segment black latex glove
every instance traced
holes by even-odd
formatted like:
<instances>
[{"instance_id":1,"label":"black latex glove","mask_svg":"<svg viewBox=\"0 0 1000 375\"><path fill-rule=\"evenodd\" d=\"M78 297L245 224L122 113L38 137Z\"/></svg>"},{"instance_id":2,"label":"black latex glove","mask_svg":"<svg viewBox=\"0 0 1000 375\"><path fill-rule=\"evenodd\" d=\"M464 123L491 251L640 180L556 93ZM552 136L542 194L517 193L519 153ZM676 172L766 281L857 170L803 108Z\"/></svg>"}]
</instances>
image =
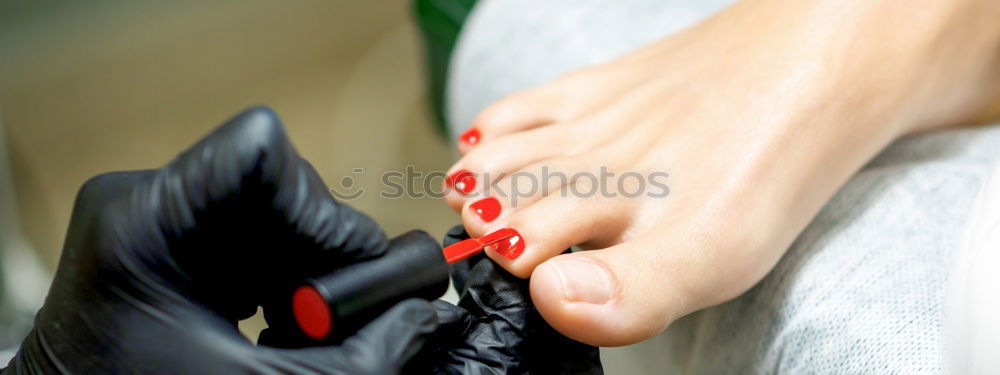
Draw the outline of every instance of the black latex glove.
<instances>
[{"instance_id":1,"label":"black latex glove","mask_svg":"<svg viewBox=\"0 0 1000 375\"><path fill-rule=\"evenodd\" d=\"M288 304L289 287L306 277L330 272L337 267L380 256L388 247L384 233L371 219L334 200L312 167L295 152L274 112L260 107L238 115L161 169L107 174L90 179L79 191L60 263L48 296L32 330L6 373L297 373L395 373L414 354L437 323L431 303L414 299L399 304L337 347L282 349L250 344L238 331L234 323L255 313L258 305ZM280 301L270 301L264 296L283 296ZM427 237L428 246L438 246L434 239Z\"/></svg>"},{"instance_id":2,"label":"black latex glove","mask_svg":"<svg viewBox=\"0 0 1000 375\"><path fill-rule=\"evenodd\" d=\"M480 374L603 374L598 348L567 338L553 329L541 317L530 300L528 280L516 278L481 253L452 266L451 273L454 286L461 296L458 306L439 300L434 303L439 319L439 327L422 350L405 370L411 373ZM445 235L444 246L469 238L462 226L456 226Z\"/></svg>"}]
</instances>

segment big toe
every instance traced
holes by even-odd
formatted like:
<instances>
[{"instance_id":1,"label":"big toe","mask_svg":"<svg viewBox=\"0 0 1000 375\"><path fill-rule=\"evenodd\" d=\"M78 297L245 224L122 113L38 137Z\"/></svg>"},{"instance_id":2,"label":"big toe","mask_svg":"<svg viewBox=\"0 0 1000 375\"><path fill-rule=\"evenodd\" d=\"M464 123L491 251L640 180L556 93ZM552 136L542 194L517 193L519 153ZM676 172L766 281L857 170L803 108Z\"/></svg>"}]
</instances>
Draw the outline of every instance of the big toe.
<instances>
[{"instance_id":1,"label":"big toe","mask_svg":"<svg viewBox=\"0 0 1000 375\"><path fill-rule=\"evenodd\" d=\"M535 269L530 282L530 290L534 303L545 320L557 330L570 338L593 345L602 346L620 346L639 342L660 332L674 319L679 303L669 303L669 299L679 300L669 286L653 285L653 280L643 280L629 264L611 264L593 251L562 255L544 262ZM636 296L639 289L646 291L648 295Z\"/></svg>"},{"instance_id":2,"label":"big toe","mask_svg":"<svg viewBox=\"0 0 1000 375\"><path fill-rule=\"evenodd\" d=\"M557 256L537 266L531 276L530 289L533 301L547 322L566 336L589 344L601 346L618 346L636 343L662 332L673 321L693 311L731 299L744 291L766 271L766 267L751 266L762 262L742 261L749 252L703 246L705 241L660 232L655 235L648 235L602 250L579 252Z\"/></svg>"}]
</instances>

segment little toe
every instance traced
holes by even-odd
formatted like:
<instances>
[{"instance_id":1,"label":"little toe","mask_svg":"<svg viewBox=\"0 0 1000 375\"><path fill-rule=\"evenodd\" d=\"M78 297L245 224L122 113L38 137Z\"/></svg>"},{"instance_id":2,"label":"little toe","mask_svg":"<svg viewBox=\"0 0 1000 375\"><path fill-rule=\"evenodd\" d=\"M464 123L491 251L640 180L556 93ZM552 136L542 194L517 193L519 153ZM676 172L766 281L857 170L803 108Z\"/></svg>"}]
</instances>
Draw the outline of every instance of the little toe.
<instances>
[{"instance_id":1,"label":"little toe","mask_svg":"<svg viewBox=\"0 0 1000 375\"><path fill-rule=\"evenodd\" d=\"M446 185L445 201L458 212L468 199L479 199L489 194L492 186L501 186L501 181L527 167L566 153L584 145L583 143L565 134L566 125L558 124L550 126L533 129L504 136L491 142L480 145L466 155L449 170ZM455 186L464 176L474 176L474 181L468 180L459 189Z\"/></svg>"},{"instance_id":2,"label":"little toe","mask_svg":"<svg viewBox=\"0 0 1000 375\"><path fill-rule=\"evenodd\" d=\"M557 122L560 118L558 109L563 97L555 87L544 86L539 88L512 94L486 107L477 117L470 128L461 134L458 139L458 148L460 153L464 155L477 147L498 139L506 135L531 129Z\"/></svg>"}]
</instances>

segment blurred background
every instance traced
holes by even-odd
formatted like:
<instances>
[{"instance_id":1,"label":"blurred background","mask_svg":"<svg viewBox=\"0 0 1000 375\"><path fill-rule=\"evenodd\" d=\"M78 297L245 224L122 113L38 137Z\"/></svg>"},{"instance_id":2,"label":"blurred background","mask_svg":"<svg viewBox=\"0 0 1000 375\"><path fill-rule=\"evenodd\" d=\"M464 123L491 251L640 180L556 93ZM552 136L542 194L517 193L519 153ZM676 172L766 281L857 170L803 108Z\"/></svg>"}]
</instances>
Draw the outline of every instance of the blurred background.
<instances>
[{"instance_id":1,"label":"blurred background","mask_svg":"<svg viewBox=\"0 0 1000 375\"><path fill-rule=\"evenodd\" d=\"M0 2L0 119L6 151L3 191L3 245L37 253L48 271L56 267L77 189L90 177L102 172L159 167L233 114L251 105L265 104L277 110L301 154L312 163L331 187L340 183L342 176L353 176L353 191L364 188L368 193L349 203L374 217L391 236L419 227L439 237L460 219L438 199L383 199L378 196L381 172L413 166L417 171L444 171L454 159L448 139L436 128L426 102L423 53L409 0L276 2L272 1L209 2L195 1L145 2L102 0L86 2L50 1ZM35 291L35 299L48 288L44 279L7 272L6 278ZM244 324L245 332L253 338L263 322L256 320ZM31 266L30 260L5 260L5 269L16 263Z\"/></svg>"},{"instance_id":2,"label":"blurred background","mask_svg":"<svg viewBox=\"0 0 1000 375\"><path fill-rule=\"evenodd\" d=\"M373 216L393 235L418 227L440 235L459 219L442 203L430 198L388 200L377 197L378 173L411 165L420 171L445 170L454 159L448 140L437 132L425 103L423 55L409 0L275 2L271 1L209 2L195 1L143 2L104 0L84 2L41 1L0 3L0 118L4 125L23 235L51 267L56 264L76 191L86 179L101 172L158 167L232 115L250 105L265 104L277 110L301 154L312 162L331 187L358 167L367 172L354 180L370 192L350 203Z\"/></svg>"}]
</instances>

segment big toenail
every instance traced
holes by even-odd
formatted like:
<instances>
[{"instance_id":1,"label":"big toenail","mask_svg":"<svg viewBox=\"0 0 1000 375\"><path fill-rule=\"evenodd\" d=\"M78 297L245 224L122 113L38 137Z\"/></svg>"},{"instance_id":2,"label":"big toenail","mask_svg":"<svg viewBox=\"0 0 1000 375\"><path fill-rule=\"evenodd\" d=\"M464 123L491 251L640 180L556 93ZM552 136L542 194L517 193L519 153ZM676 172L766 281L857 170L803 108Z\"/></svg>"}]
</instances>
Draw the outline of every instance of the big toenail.
<instances>
[{"instance_id":1,"label":"big toenail","mask_svg":"<svg viewBox=\"0 0 1000 375\"><path fill-rule=\"evenodd\" d=\"M476 187L476 178L472 173L462 168L461 170L457 171L447 178L445 181L447 187L456 189L458 191L463 194L468 194Z\"/></svg>"},{"instance_id":2,"label":"big toenail","mask_svg":"<svg viewBox=\"0 0 1000 375\"><path fill-rule=\"evenodd\" d=\"M481 137L479 130L477 128L473 127L461 134L459 138L461 142L471 145L476 145L480 141Z\"/></svg>"},{"instance_id":3,"label":"big toenail","mask_svg":"<svg viewBox=\"0 0 1000 375\"><path fill-rule=\"evenodd\" d=\"M561 282L563 299L570 302L580 302L594 304L604 304L610 300L615 290L615 282L607 269L592 260L586 259L566 259L562 260L552 260L551 264L555 269Z\"/></svg>"},{"instance_id":4,"label":"big toenail","mask_svg":"<svg viewBox=\"0 0 1000 375\"><path fill-rule=\"evenodd\" d=\"M513 260L520 256L523 252L525 247L525 241L517 231L511 228L503 228L479 238L479 242L485 246L489 246L495 251L506 258Z\"/></svg>"},{"instance_id":5,"label":"big toenail","mask_svg":"<svg viewBox=\"0 0 1000 375\"><path fill-rule=\"evenodd\" d=\"M470 209L485 222L490 222L497 218L501 212L501 205L498 199L493 197L489 197L475 202L470 205Z\"/></svg>"}]
</instances>

